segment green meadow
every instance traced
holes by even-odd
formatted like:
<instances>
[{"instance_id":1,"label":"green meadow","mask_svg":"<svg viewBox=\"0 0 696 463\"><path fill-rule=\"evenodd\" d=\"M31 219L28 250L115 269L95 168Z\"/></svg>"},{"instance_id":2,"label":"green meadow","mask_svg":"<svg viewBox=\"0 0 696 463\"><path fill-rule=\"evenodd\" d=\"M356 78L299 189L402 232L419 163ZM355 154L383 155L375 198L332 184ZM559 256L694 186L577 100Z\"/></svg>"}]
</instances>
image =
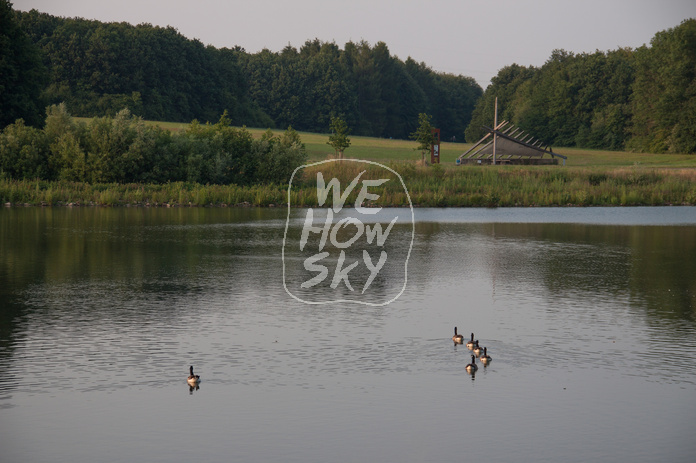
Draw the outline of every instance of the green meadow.
<instances>
[{"instance_id":1,"label":"green meadow","mask_svg":"<svg viewBox=\"0 0 696 463\"><path fill-rule=\"evenodd\" d=\"M554 148L554 152L567 156L566 167L637 167L641 166L659 168L696 168L696 155L656 154L612 151L590 150L575 148ZM351 145L343 154L347 158L370 160L378 162L401 161L419 161L421 157L420 151L413 150L417 143L411 140L397 140L355 136L351 136ZM320 134L300 132L301 137L306 146L310 161L316 161L326 159L333 155L333 151L327 143L329 134ZM441 166L447 169L453 168L462 169L455 164L456 159L470 148L473 144L443 142L441 146ZM256 136L260 136L265 130L260 129L247 129ZM176 130L184 129L185 124L171 127ZM559 165L550 168L559 168L564 166ZM161 128L170 128L162 124Z\"/></svg>"},{"instance_id":2,"label":"green meadow","mask_svg":"<svg viewBox=\"0 0 696 463\"><path fill-rule=\"evenodd\" d=\"M408 191L408 196L398 182L388 182L380 192L380 198L373 203L378 206L407 206L410 202L417 207L593 206L696 205L696 155L653 154L560 148L553 150L568 157L566 166L456 166L455 159L469 148L471 144L445 143L441 145L442 164L426 167L420 164L421 155L414 141L355 137L344 154L346 158L372 160L389 166L402 177ZM288 203L288 185L259 185L244 187L233 185L205 185L182 182L159 184L90 184L54 181L0 179L0 197L3 203L17 205L125 205L174 207L203 206L280 206ZM316 206L316 174L318 167L307 167L294 182L291 192L291 204L298 206ZM309 162L331 159L334 153L327 143L329 134L301 133L300 137L308 150ZM346 185L365 168L364 164L349 162L337 163L321 166L324 176L333 175ZM176 123L148 122L168 130L184 130L188 124ZM260 137L265 129L246 128L256 137Z\"/></svg>"},{"instance_id":3,"label":"green meadow","mask_svg":"<svg viewBox=\"0 0 696 463\"><path fill-rule=\"evenodd\" d=\"M554 152L567 156L566 167L619 167L623 166L665 168L683 168L696 167L696 155L682 154L657 154L616 151L590 150L577 148L554 148ZM378 162L389 161L419 161L421 157L420 151L413 150L417 143L411 140L384 139L358 136L350 136L351 145L343 155L348 158L370 160ZM306 146L310 161L317 161L330 158L334 153L327 143L329 134L298 132ZM458 168L455 163L456 159L470 148L473 144L442 142L441 147L441 161L444 168ZM189 123L146 121L146 124L157 126L172 131L182 131L188 127ZM268 129L246 127L255 137L259 137ZM74 118L87 122L89 118ZM284 130L272 130L280 135Z\"/></svg>"}]
</instances>

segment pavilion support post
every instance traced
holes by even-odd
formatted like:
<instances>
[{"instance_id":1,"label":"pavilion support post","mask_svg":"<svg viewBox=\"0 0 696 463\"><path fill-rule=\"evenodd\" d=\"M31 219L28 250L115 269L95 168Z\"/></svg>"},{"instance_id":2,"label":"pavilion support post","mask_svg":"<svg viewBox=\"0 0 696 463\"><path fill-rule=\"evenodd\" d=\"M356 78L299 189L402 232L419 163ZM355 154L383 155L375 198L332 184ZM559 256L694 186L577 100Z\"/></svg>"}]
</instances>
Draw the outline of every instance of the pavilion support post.
<instances>
[{"instance_id":1,"label":"pavilion support post","mask_svg":"<svg viewBox=\"0 0 696 463\"><path fill-rule=\"evenodd\" d=\"M493 133L493 165L497 164L496 163L496 146L497 134ZM497 115L498 99L496 96L495 100L494 115L494 127L498 128L497 127Z\"/></svg>"}]
</instances>

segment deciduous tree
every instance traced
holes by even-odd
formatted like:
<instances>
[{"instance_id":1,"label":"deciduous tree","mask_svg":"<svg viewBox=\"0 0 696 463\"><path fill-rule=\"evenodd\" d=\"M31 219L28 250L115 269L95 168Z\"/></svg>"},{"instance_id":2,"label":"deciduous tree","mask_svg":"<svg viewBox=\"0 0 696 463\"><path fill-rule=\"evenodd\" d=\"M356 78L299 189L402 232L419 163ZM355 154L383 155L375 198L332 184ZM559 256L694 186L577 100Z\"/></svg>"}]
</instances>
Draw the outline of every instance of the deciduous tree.
<instances>
[{"instance_id":1,"label":"deciduous tree","mask_svg":"<svg viewBox=\"0 0 696 463\"><path fill-rule=\"evenodd\" d=\"M415 149L421 151L422 159L422 163L425 164L425 154L430 151L432 146L435 142L435 137L432 131L433 127L431 123L432 116L425 113L419 113L418 120L419 124L417 129L412 133L410 134L410 138L416 141L418 145Z\"/></svg>"},{"instance_id":2,"label":"deciduous tree","mask_svg":"<svg viewBox=\"0 0 696 463\"><path fill-rule=\"evenodd\" d=\"M351 143L348 137L349 129L345 121L340 117L332 117L330 127L331 135L330 133L328 144L333 147L337 155L338 159L343 159L343 153L345 149L349 147Z\"/></svg>"},{"instance_id":3,"label":"deciduous tree","mask_svg":"<svg viewBox=\"0 0 696 463\"><path fill-rule=\"evenodd\" d=\"M40 99L40 94L46 81L46 70L42 63L39 49L35 46L16 22L11 2L4 0L0 0L0 129L12 123L21 118L29 125L39 125L42 120L44 106Z\"/></svg>"}]
</instances>

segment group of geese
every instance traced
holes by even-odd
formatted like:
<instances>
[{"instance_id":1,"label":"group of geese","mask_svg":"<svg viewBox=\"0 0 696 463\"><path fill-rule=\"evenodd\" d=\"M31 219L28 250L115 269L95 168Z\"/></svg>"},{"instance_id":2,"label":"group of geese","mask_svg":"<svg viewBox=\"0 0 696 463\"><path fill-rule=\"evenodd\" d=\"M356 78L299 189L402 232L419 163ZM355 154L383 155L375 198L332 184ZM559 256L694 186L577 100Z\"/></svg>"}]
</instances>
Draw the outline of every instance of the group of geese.
<instances>
[{"instance_id":1,"label":"group of geese","mask_svg":"<svg viewBox=\"0 0 696 463\"><path fill-rule=\"evenodd\" d=\"M483 365L486 366L493 360L487 353L487 347L480 348L478 340L474 340L474 333L471 333L471 339L466 343L466 347L474 353L471 357L471 363L466 365L467 372L471 373L477 371L478 367L476 364L476 358L478 357ZM464 344L464 339L463 335L457 333L457 328L455 325L454 330L454 335L452 338L455 344Z\"/></svg>"},{"instance_id":2,"label":"group of geese","mask_svg":"<svg viewBox=\"0 0 696 463\"><path fill-rule=\"evenodd\" d=\"M471 363L466 365L465 369L469 372L473 372L477 370L476 360L477 356L485 367L492 359L487 353L487 347L479 348L479 341L474 339L474 333L471 333L471 339L466 343L466 347L473 352L471 359ZM193 371L193 366L190 366L190 373L187 379L187 383L192 387L197 387L201 380L199 375L195 375ZM455 344L464 344L464 339L463 335L457 333L457 328L455 325L454 330L454 335L452 338Z\"/></svg>"}]
</instances>

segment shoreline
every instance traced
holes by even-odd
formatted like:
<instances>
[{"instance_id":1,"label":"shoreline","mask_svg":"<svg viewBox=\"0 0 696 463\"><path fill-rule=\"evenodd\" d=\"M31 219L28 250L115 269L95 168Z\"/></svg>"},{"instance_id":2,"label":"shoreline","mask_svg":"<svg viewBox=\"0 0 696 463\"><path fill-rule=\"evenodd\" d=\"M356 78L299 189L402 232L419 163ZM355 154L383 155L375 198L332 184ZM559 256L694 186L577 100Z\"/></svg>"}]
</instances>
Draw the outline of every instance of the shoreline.
<instances>
[{"instance_id":1,"label":"shoreline","mask_svg":"<svg viewBox=\"0 0 696 463\"><path fill-rule=\"evenodd\" d=\"M371 206L386 207L561 207L620 206L696 206L696 168L656 168L640 167L618 168L553 168L507 167L495 169L477 167L450 169L400 164L394 166L402 182L391 182L377 190L378 198L371 202ZM0 207L154 207L169 208L192 207L288 207L318 207L317 186L318 167L305 168L302 175L290 184L221 185L185 182L151 183L90 183L55 180L22 180L0 179ZM354 164L322 166L324 178L335 178L344 186L361 174L362 166ZM352 191L346 199L347 203L355 202L358 192ZM370 172L374 177L378 179L379 172Z\"/></svg>"},{"instance_id":2,"label":"shoreline","mask_svg":"<svg viewBox=\"0 0 696 463\"><path fill-rule=\"evenodd\" d=\"M290 206L286 204L279 204L257 205L249 203L227 204L223 203L202 205L194 204L180 204L158 203L154 204L144 203L101 204L95 203L65 203L59 202L54 204L6 203L2 204L4 209L21 208L130 208L157 209L202 208L216 208L220 209L231 208L247 209L252 208L289 208L295 209L312 208L325 209L331 206L306 205ZM503 208L591 208L614 207L626 208L633 207L695 207L696 204L684 203L642 204L619 205L613 204L593 204L589 205L571 204L560 205L554 204L504 205L448 206L438 206L413 204L412 207L416 209L431 208L441 209L456 208L488 209ZM381 205L363 206L369 208L379 207L384 208L405 208L409 205Z\"/></svg>"}]
</instances>

